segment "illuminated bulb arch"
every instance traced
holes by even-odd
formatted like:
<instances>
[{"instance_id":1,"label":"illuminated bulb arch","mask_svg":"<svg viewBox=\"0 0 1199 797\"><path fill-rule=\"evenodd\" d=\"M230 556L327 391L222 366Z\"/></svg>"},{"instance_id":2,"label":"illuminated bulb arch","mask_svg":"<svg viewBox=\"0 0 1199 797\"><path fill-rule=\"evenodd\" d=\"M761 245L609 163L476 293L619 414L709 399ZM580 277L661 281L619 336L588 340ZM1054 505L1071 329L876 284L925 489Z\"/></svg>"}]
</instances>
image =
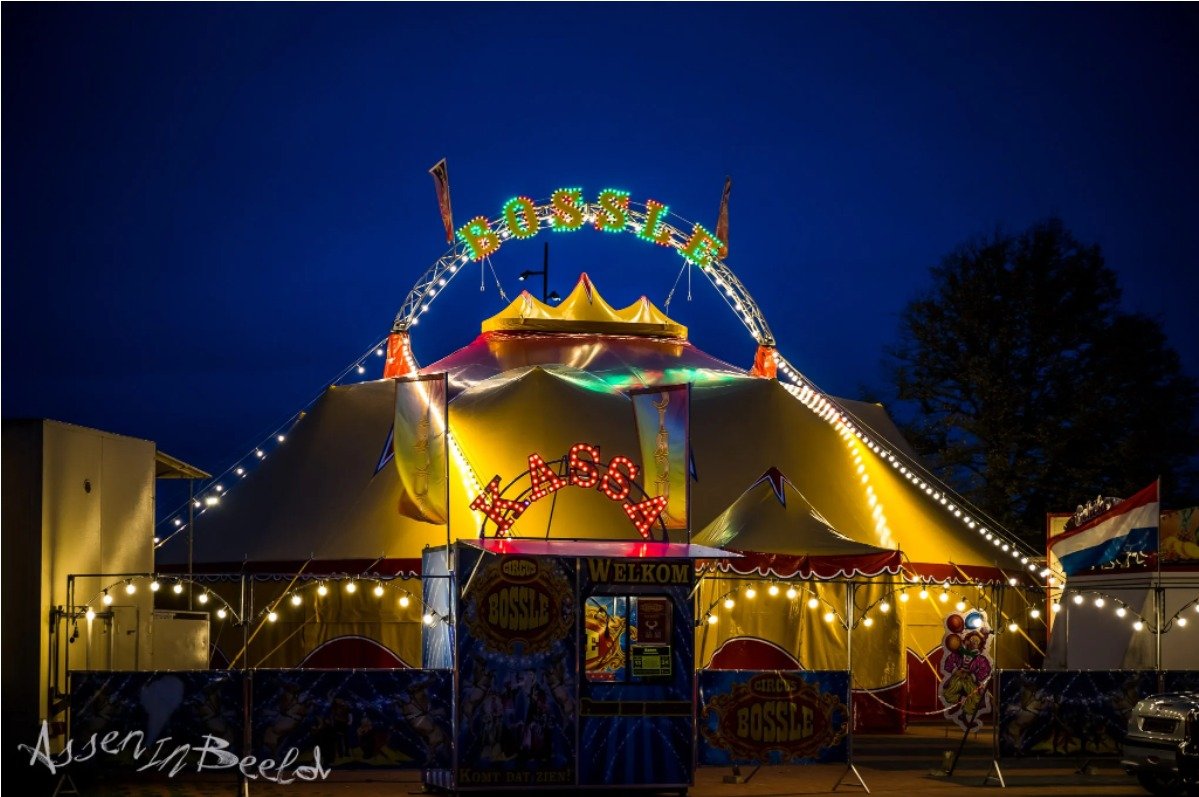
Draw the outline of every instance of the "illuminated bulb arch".
<instances>
[{"instance_id":1,"label":"illuminated bulb arch","mask_svg":"<svg viewBox=\"0 0 1199 797\"><path fill-rule=\"evenodd\" d=\"M409 292L395 317L393 331L406 332L419 321L420 316L431 308L435 299L464 268L474 261L470 245L460 237L454 245L426 271ZM746 327L752 337L760 344L774 346L774 337L757 304L730 267L714 254L708 263L700 265L700 270ZM696 226L652 200L646 203L629 200L625 206L626 218L622 230L631 233L642 241L649 242L642 234L652 214L655 222L654 233L662 245L681 252ZM532 237L523 230L519 236L509 228L506 213L500 212L485 230L503 244L513 240ZM536 204L537 231L558 231L554 223L555 216L549 200L538 200ZM589 227L594 230L597 219L610 218L610 214L597 201L581 204L584 222L578 229ZM478 217L469 223L477 222L483 217Z\"/></svg>"}]
</instances>

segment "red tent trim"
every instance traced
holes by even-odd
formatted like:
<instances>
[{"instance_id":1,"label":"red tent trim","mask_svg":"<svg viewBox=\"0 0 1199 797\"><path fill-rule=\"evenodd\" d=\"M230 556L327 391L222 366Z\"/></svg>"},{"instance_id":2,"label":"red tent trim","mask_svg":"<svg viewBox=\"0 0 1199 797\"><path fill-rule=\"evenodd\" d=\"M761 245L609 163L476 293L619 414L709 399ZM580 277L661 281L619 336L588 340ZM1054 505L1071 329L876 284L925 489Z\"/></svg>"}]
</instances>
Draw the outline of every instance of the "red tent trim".
<instances>
[{"instance_id":1,"label":"red tent trim","mask_svg":"<svg viewBox=\"0 0 1199 797\"><path fill-rule=\"evenodd\" d=\"M883 574L898 575L903 569L902 554L898 551L885 551L875 554L834 556L820 556L743 552L741 558L720 561L717 566L721 572L750 576L754 575L779 578L809 578L826 579L879 576Z\"/></svg>"}]
</instances>

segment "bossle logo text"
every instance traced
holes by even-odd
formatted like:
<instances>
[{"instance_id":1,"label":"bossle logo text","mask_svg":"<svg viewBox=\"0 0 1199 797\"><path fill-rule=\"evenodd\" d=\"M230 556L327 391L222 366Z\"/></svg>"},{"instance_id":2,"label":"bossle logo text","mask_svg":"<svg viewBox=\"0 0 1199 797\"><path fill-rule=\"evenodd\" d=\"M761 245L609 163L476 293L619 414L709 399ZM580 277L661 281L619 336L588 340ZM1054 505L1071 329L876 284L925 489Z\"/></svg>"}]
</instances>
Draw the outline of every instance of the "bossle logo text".
<instances>
[{"instance_id":1,"label":"bossle logo text","mask_svg":"<svg viewBox=\"0 0 1199 797\"><path fill-rule=\"evenodd\" d=\"M129 746L134 763L146 761L135 769L139 772L155 769L172 777L189 768L199 772L237 769L245 777L252 780L262 779L281 784L289 784L296 780L307 781L324 780L331 771L321 765L320 748L313 748L313 765L293 767L300 756L299 748L290 748L278 762L272 759L259 760L253 756L240 757L229 751L229 741L206 734L199 745L175 744L171 737L164 737L151 744L145 744L145 734L141 731L128 732L123 737L119 731L110 731L101 736L95 732L76 750L73 740L68 741L62 752L54 755L51 751L47 722L43 722L36 745L18 744L20 750L31 754L30 766L44 765L52 775L69 764L86 762L101 754L115 757L123 755Z\"/></svg>"}]
</instances>

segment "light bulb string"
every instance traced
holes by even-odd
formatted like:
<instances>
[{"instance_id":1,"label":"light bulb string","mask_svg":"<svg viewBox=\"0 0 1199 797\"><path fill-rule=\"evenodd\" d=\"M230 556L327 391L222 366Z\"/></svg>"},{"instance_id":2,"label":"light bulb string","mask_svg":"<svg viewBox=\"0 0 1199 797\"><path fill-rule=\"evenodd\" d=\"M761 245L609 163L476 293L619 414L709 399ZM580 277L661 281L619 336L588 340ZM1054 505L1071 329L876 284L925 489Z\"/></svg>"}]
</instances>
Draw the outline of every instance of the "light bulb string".
<instances>
[{"instance_id":1,"label":"light bulb string","mask_svg":"<svg viewBox=\"0 0 1199 797\"><path fill-rule=\"evenodd\" d=\"M205 494L209 494L221 481L235 472L237 468L244 467L243 463L259 460L266 457L256 457L255 453L270 447L269 442L290 429L327 391L327 386L321 389L300 408L281 423L277 424L268 434L257 437L259 443L251 448L219 474L211 478L203 484L194 498L189 498L167 514L156 524L156 528L180 517L193 500L202 503L198 514L202 514L208 507L203 506ZM387 338L383 338L375 343L330 381L326 385L336 385L349 374L361 366L371 354L386 345ZM155 549L160 548L188 527L187 520L155 544ZM229 493L227 489L217 492L221 496Z\"/></svg>"}]
</instances>

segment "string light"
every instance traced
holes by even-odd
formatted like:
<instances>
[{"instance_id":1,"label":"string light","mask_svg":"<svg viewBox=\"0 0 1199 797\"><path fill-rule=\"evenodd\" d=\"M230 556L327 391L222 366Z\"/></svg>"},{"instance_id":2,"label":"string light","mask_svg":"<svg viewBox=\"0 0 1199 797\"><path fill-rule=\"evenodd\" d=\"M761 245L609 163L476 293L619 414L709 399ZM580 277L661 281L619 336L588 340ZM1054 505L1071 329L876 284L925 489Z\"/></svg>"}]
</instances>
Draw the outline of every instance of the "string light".
<instances>
[{"instance_id":1,"label":"string light","mask_svg":"<svg viewBox=\"0 0 1199 797\"><path fill-rule=\"evenodd\" d=\"M1094 606L1098 608L1103 608L1105 601L1103 597L1096 597L1094 600Z\"/></svg>"},{"instance_id":2,"label":"string light","mask_svg":"<svg viewBox=\"0 0 1199 797\"><path fill-rule=\"evenodd\" d=\"M216 614L219 619L225 619L227 615L227 612L225 608L222 607L217 610Z\"/></svg>"},{"instance_id":3,"label":"string light","mask_svg":"<svg viewBox=\"0 0 1199 797\"><path fill-rule=\"evenodd\" d=\"M961 612L965 611L966 605L964 601L959 600L955 605L956 611Z\"/></svg>"},{"instance_id":4,"label":"string light","mask_svg":"<svg viewBox=\"0 0 1199 797\"><path fill-rule=\"evenodd\" d=\"M814 595L808 599L807 604L808 609L816 609L819 605L819 600Z\"/></svg>"},{"instance_id":5,"label":"string light","mask_svg":"<svg viewBox=\"0 0 1199 797\"><path fill-rule=\"evenodd\" d=\"M874 621L871 617L867 616L863 619L863 625L866 627L871 627Z\"/></svg>"},{"instance_id":6,"label":"string light","mask_svg":"<svg viewBox=\"0 0 1199 797\"><path fill-rule=\"evenodd\" d=\"M943 603L948 602L949 596L947 592L942 591L938 596L938 600Z\"/></svg>"},{"instance_id":7,"label":"string light","mask_svg":"<svg viewBox=\"0 0 1199 797\"><path fill-rule=\"evenodd\" d=\"M182 582L176 582L172 587L173 593L178 595L182 593L184 589Z\"/></svg>"},{"instance_id":8,"label":"string light","mask_svg":"<svg viewBox=\"0 0 1199 797\"><path fill-rule=\"evenodd\" d=\"M108 606L112 605L113 599L111 595L105 589L102 596L101 601L103 605Z\"/></svg>"},{"instance_id":9,"label":"string light","mask_svg":"<svg viewBox=\"0 0 1199 797\"><path fill-rule=\"evenodd\" d=\"M707 622L711 625L715 625L718 621L718 616L714 614L708 614L707 617Z\"/></svg>"},{"instance_id":10,"label":"string light","mask_svg":"<svg viewBox=\"0 0 1199 797\"><path fill-rule=\"evenodd\" d=\"M798 593L794 586L790 586L786 593L786 597L791 600L794 600L798 595Z\"/></svg>"},{"instance_id":11,"label":"string light","mask_svg":"<svg viewBox=\"0 0 1199 797\"><path fill-rule=\"evenodd\" d=\"M879 605L879 611L885 614L889 612L891 608L891 604L884 599Z\"/></svg>"},{"instance_id":12,"label":"string light","mask_svg":"<svg viewBox=\"0 0 1199 797\"><path fill-rule=\"evenodd\" d=\"M136 585L131 581L126 583L125 588L126 593L130 595L134 594L136 591Z\"/></svg>"},{"instance_id":13,"label":"string light","mask_svg":"<svg viewBox=\"0 0 1199 797\"><path fill-rule=\"evenodd\" d=\"M1116 609L1116 615L1121 618L1124 618L1127 613L1126 607L1121 606Z\"/></svg>"},{"instance_id":14,"label":"string light","mask_svg":"<svg viewBox=\"0 0 1199 797\"><path fill-rule=\"evenodd\" d=\"M1040 610L1036 608L1032 608L1030 612L1030 616L1034 619L1040 618L1041 614Z\"/></svg>"},{"instance_id":15,"label":"string light","mask_svg":"<svg viewBox=\"0 0 1199 797\"><path fill-rule=\"evenodd\" d=\"M1061 609L1060 603L1056 602L1051 603L1051 610L1053 614L1059 613ZM1119 609L1117 613L1119 613Z\"/></svg>"},{"instance_id":16,"label":"string light","mask_svg":"<svg viewBox=\"0 0 1199 797\"><path fill-rule=\"evenodd\" d=\"M278 618L278 613L272 610L267 614L267 620L272 623L276 622Z\"/></svg>"},{"instance_id":17,"label":"string light","mask_svg":"<svg viewBox=\"0 0 1199 797\"><path fill-rule=\"evenodd\" d=\"M823 620L827 623L831 623L835 618L835 613L831 611L826 611L823 616Z\"/></svg>"},{"instance_id":18,"label":"string light","mask_svg":"<svg viewBox=\"0 0 1199 797\"><path fill-rule=\"evenodd\" d=\"M1177 619L1177 624L1181 627L1186 627L1187 623L1188 623L1187 618L1180 616Z\"/></svg>"},{"instance_id":19,"label":"string light","mask_svg":"<svg viewBox=\"0 0 1199 797\"><path fill-rule=\"evenodd\" d=\"M772 583L768 589L768 594L773 597L777 596L780 592L779 588L776 584Z\"/></svg>"},{"instance_id":20,"label":"string light","mask_svg":"<svg viewBox=\"0 0 1199 797\"><path fill-rule=\"evenodd\" d=\"M755 598L757 593L756 590L752 586L746 589L746 598L751 600Z\"/></svg>"},{"instance_id":21,"label":"string light","mask_svg":"<svg viewBox=\"0 0 1199 797\"><path fill-rule=\"evenodd\" d=\"M298 594L293 594L290 599L292 606L300 606L302 603L302 597Z\"/></svg>"},{"instance_id":22,"label":"string light","mask_svg":"<svg viewBox=\"0 0 1199 797\"><path fill-rule=\"evenodd\" d=\"M735 600L731 597L726 597L723 603L724 608L731 610L735 605Z\"/></svg>"},{"instance_id":23,"label":"string light","mask_svg":"<svg viewBox=\"0 0 1199 797\"><path fill-rule=\"evenodd\" d=\"M317 592L318 596L323 597L328 594L328 590L324 583L318 584Z\"/></svg>"},{"instance_id":24,"label":"string light","mask_svg":"<svg viewBox=\"0 0 1199 797\"><path fill-rule=\"evenodd\" d=\"M435 619L434 615L430 612L426 612L422 617L422 621L426 626L430 626L434 623Z\"/></svg>"},{"instance_id":25,"label":"string light","mask_svg":"<svg viewBox=\"0 0 1199 797\"><path fill-rule=\"evenodd\" d=\"M909 596L906 591L899 594L899 601L905 603L909 601Z\"/></svg>"},{"instance_id":26,"label":"string light","mask_svg":"<svg viewBox=\"0 0 1199 797\"><path fill-rule=\"evenodd\" d=\"M96 616L95 610L88 606L84 615L86 620L90 622L94 620Z\"/></svg>"},{"instance_id":27,"label":"string light","mask_svg":"<svg viewBox=\"0 0 1199 797\"><path fill-rule=\"evenodd\" d=\"M923 599L927 599L928 595L928 590L925 588L921 588L918 594L918 597L923 600Z\"/></svg>"},{"instance_id":28,"label":"string light","mask_svg":"<svg viewBox=\"0 0 1199 797\"><path fill-rule=\"evenodd\" d=\"M408 595L402 595L399 599L399 604L402 608L406 608L410 605L410 600Z\"/></svg>"},{"instance_id":29,"label":"string light","mask_svg":"<svg viewBox=\"0 0 1199 797\"><path fill-rule=\"evenodd\" d=\"M346 592L351 594L355 593L357 589L357 585L353 580L349 580L346 584Z\"/></svg>"},{"instance_id":30,"label":"string light","mask_svg":"<svg viewBox=\"0 0 1199 797\"><path fill-rule=\"evenodd\" d=\"M382 584L378 584L374 587L373 592L376 597L382 597L384 593L384 588Z\"/></svg>"},{"instance_id":31,"label":"string light","mask_svg":"<svg viewBox=\"0 0 1199 797\"><path fill-rule=\"evenodd\" d=\"M1081 605L1084 601L1084 597L1080 594L1075 594L1072 599L1076 605Z\"/></svg>"},{"instance_id":32,"label":"string light","mask_svg":"<svg viewBox=\"0 0 1199 797\"><path fill-rule=\"evenodd\" d=\"M1008 629L1009 631L1014 633L1014 632L1018 631L1019 627L1015 621L1009 622Z\"/></svg>"},{"instance_id":33,"label":"string light","mask_svg":"<svg viewBox=\"0 0 1199 797\"><path fill-rule=\"evenodd\" d=\"M161 586L160 582L156 579L153 579L150 584L149 587L152 592L157 592L160 590Z\"/></svg>"},{"instance_id":34,"label":"string light","mask_svg":"<svg viewBox=\"0 0 1199 797\"><path fill-rule=\"evenodd\" d=\"M1144 629L1144 623L1138 619L1133 624L1133 629L1138 632Z\"/></svg>"}]
</instances>

